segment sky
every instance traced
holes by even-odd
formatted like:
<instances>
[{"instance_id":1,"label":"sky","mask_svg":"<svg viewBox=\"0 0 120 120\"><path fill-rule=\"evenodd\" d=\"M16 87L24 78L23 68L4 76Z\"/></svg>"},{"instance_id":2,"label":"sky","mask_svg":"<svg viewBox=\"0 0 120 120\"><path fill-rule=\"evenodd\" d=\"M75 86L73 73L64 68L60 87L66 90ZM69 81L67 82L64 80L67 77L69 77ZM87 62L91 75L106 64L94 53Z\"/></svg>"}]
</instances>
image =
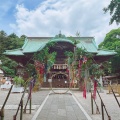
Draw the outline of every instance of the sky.
<instances>
[{"instance_id":1,"label":"sky","mask_svg":"<svg viewBox=\"0 0 120 120\"><path fill-rule=\"evenodd\" d=\"M108 13L104 15L103 8L107 6L111 0L0 0L0 30L4 30L8 35L12 33L14 33L19 36L24 35L28 36L29 37L53 37L60 32L66 36L76 36L76 33L79 32L81 37L94 37L97 44L97 45L101 43L104 39L106 34L112 30L117 28L120 27L120 26L115 23L111 25L109 25L110 16Z\"/></svg>"}]
</instances>

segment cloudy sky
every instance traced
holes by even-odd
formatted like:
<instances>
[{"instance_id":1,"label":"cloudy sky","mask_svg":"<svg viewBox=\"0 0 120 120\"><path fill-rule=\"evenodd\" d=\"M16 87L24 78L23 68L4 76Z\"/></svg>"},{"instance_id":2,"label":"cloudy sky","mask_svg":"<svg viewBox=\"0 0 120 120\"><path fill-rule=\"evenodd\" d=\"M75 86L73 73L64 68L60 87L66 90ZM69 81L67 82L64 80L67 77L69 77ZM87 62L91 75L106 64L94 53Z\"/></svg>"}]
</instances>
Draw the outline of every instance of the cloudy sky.
<instances>
[{"instance_id":1,"label":"cloudy sky","mask_svg":"<svg viewBox=\"0 0 120 120\"><path fill-rule=\"evenodd\" d=\"M98 44L103 41L104 38L106 34L107 33L111 30L120 27L115 24L109 25L110 14L104 14L103 10L102 9L108 5L111 0L0 0L0 30L4 30L8 35L14 32L15 33L19 36L23 35L24 34L28 36L52 36L52 37L59 33L59 31L60 31L67 36L76 36L76 31L80 32L80 36L83 37L90 36L95 37L96 43Z\"/></svg>"}]
</instances>

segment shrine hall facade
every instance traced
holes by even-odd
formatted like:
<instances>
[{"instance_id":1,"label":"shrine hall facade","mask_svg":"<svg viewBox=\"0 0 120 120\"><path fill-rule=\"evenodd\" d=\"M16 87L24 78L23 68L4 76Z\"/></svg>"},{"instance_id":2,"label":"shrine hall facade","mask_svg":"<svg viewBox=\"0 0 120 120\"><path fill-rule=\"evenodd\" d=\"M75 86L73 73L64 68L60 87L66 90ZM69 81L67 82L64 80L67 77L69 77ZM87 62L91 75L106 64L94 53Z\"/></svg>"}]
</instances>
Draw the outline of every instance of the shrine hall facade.
<instances>
[{"instance_id":1,"label":"shrine hall facade","mask_svg":"<svg viewBox=\"0 0 120 120\"><path fill-rule=\"evenodd\" d=\"M24 67L28 62L31 62L32 64L32 60L33 54L37 52L42 50L46 46L48 42L52 41L56 43L53 47L50 47L50 51L56 51L57 53L56 60L53 66L50 70L47 76L47 78L44 82L43 85L44 87L48 87L49 85L49 78L53 77L52 78L53 87L67 87L68 80L68 76L66 72L66 70L68 66L65 61L66 60L65 51L69 51L74 52L74 43L72 42L70 37L66 37L65 35L59 34L54 37L27 37L25 40L24 45L20 48L12 50L6 50L6 52L4 54L10 58L18 62L19 63L23 64ZM107 60L116 54L117 53L113 51L103 50L98 49L97 44L96 46L95 38L93 37L71 37L73 38L77 41L79 41L77 45L76 46L77 48L81 48L85 50L90 53L94 54L94 60L98 63L102 62Z\"/></svg>"}]
</instances>

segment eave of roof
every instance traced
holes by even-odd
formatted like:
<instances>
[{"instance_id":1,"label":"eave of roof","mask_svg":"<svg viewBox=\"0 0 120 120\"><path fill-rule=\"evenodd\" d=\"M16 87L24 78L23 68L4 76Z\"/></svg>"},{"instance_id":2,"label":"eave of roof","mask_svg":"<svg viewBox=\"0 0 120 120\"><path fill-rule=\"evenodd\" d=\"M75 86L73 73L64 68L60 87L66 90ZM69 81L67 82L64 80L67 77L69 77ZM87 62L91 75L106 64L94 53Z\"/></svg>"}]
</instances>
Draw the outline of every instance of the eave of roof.
<instances>
[{"instance_id":1,"label":"eave of roof","mask_svg":"<svg viewBox=\"0 0 120 120\"><path fill-rule=\"evenodd\" d=\"M10 55L19 56L24 56L24 55L21 49L14 49L12 50L7 50L2 54L6 55Z\"/></svg>"},{"instance_id":2,"label":"eave of roof","mask_svg":"<svg viewBox=\"0 0 120 120\"><path fill-rule=\"evenodd\" d=\"M118 53L113 50L98 50L97 54L95 55L98 56L105 56L116 55Z\"/></svg>"}]
</instances>

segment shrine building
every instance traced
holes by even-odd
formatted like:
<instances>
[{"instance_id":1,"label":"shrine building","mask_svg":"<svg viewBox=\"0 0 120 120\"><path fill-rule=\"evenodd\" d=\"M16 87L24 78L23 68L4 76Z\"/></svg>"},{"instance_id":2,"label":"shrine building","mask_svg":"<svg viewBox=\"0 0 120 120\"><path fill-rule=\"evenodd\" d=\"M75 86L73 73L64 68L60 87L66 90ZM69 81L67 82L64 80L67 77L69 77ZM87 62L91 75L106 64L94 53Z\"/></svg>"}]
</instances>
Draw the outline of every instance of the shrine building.
<instances>
[{"instance_id":1,"label":"shrine building","mask_svg":"<svg viewBox=\"0 0 120 120\"><path fill-rule=\"evenodd\" d=\"M35 53L42 50L47 44L47 43L51 41L55 42L55 44L54 46L49 48L50 52L57 52L56 60L49 72L45 81L43 81L43 87L47 87L49 83L48 82L49 78L53 77L52 78L53 87L67 87L68 79L67 80L68 75L66 71L68 64L66 64L66 57L64 53L65 51L69 51L74 52L74 44L71 40L71 37L67 37L65 35L59 34L54 37L27 37L25 40L24 45L20 48L11 50L7 50L3 53L11 59L12 59L18 62L16 63L20 63L24 66L29 62L33 63L33 59L32 58L34 54ZM76 46L77 48L81 48L85 50L89 53L92 53L94 57L93 57L96 62L99 63L106 61L116 54L116 52L109 50L104 50L98 49L97 44L96 46L95 38L93 37L72 37L73 38L77 41L79 41Z\"/></svg>"}]
</instances>

